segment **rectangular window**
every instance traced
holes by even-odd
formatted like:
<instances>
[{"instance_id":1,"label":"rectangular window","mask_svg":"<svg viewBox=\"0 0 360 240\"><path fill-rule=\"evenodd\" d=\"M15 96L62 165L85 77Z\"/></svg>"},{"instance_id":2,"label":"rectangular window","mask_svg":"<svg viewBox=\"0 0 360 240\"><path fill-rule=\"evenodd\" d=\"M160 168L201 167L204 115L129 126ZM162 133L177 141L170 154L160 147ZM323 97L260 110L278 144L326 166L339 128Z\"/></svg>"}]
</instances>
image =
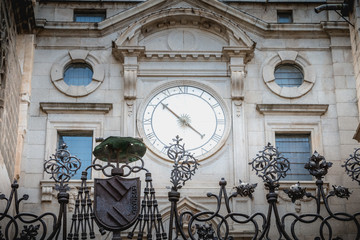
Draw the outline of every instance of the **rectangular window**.
<instances>
[{"instance_id":1,"label":"rectangular window","mask_svg":"<svg viewBox=\"0 0 360 240\"><path fill-rule=\"evenodd\" d=\"M58 133L58 144L59 148L64 142L68 146L67 150L69 151L71 155L77 157L81 163L81 167L71 179L81 179L81 174L90 164L91 166L92 159L93 137L93 133L88 131L62 131ZM91 170L88 170L88 179L91 175Z\"/></svg>"},{"instance_id":2,"label":"rectangular window","mask_svg":"<svg viewBox=\"0 0 360 240\"><path fill-rule=\"evenodd\" d=\"M292 12L291 10L283 11L278 10L277 13L277 22L280 23L293 23Z\"/></svg>"},{"instance_id":3,"label":"rectangular window","mask_svg":"<svg viewBox=\"0 0 360 240\"><path fill-rule=\"evenodd\" d=\"M75 10L74 13L74 21L76 22L80 22L95 23L103 21L106 17L106 13L105 11L101 11L83 10Z\"/></svg>"},{"instance_id":4,"label":"rectangular window","mask_svg":"<svg viewBox=\"0 0 360 240\"><path fill-rule=\"evenodd\" d=\"M276 142L276 146L279 152L286 158L290 161L290 168L291 170L287 172L287 177L283 180L294 180L298 181L305 180L312 180L312 176L309 174L308 170L304 168L304 164L308 161L311 156L311 145L310 134L275 134Z\"/></svg>"}]
</instances>

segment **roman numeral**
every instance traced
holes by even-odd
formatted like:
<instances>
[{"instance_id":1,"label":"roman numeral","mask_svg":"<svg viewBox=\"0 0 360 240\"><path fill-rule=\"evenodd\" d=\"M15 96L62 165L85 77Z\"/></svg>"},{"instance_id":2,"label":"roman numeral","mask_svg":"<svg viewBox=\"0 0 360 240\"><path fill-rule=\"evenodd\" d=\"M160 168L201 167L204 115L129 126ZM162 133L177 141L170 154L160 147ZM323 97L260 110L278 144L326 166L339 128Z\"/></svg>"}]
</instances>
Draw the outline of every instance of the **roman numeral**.
<instances>
[{"instance_id":1,"label":"roman numeral","mask_svg":"<svg viewBox=\"0 0 360 240\"><path fill-rule=\"evenodd\" d=\"M188 93L188 87L186 86L182 86L184 87L178 87L181 94L182 93Z\"/></svg>"},{"instance_id":2,"label":"roman numeral","mask_svg":"<svg viewBox=\"0 0 360 240\"><path fill-rule=\"evenodd\" d=\"M204 154L208 152L209 151L203 148L201 148L202 155L203 154Z\"/></svg>"},{"instance_id":3,"label":"roman numeral","mask_svg":"<svg viewBox=\"0 0 360 240\"><path fill-rule=\"evenodd\" d=\"M165 146L164 146L161 151L162 153L167 154L167 152L168 148Z\"/></svg>"},{"instance_id":4,"label":"roman numeral","mask_svg":"<svg viewBox=\"0 0 360 240\"><path fill-rule=\"evenodd\" d=\"M216 134L214 134L211 139L216 142L218 143L221 139L221 136Z\"/></svg>"},{"instance_id":5,"label":"roman numeral","mask_svg":"<svg viewBox=\"0 0 360 240\"><path fill-rule=\"evenodd\" d=\"M156 137L154 133L152 132L146 135L149 140L153 140L151 139Z\"/></svg>"},{"instance_id":6,"label":"roman numeral","mask_svg":"<svg viewBox=\"0 0 360 240\"><path fill-rule=\"evenodd\" d=\"M166 90L162 91L163 94L168 97L168 96L172 95L171 94L167 88Z\"/></svg>"},{"instance_id":7,"label":"roman numeral","mask_svg":"<svg viewBox=\"0 0 360 240\"><path fill-rule=\"evenodd\" d=\"M217 119L217 123L221 125L224 125L225 123L225 119Z\"/></svg>"},{"instance_id":8,"label":"roman numeral","mask_svg":"<svg viewBox=\"0 0 360 240\"><path fill-rule=\"evenodd\" d=\"M151 125L152 121L152 119L150 118L148 119L144 119L143 124L144 125Z\"/></svg>"},{"instance_id":9,"label":"roman numeral","mask_svg":"<svg viewBox=\"0 0 360 240\"><path fill-rule=\"evenodd\" d=\"M211 108L215 108L220 106L219 103L217 103L211 106L213 107Z\"/></svg>"}]
</instances>

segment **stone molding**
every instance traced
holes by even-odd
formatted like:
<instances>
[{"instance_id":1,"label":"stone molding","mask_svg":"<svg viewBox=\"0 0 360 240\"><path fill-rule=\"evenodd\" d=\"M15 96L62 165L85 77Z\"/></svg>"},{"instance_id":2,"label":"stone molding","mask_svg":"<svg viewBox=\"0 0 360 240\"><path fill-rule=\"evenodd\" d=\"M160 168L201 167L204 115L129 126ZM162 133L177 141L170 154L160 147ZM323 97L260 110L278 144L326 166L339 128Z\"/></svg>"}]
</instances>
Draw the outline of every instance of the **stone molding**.
<instances>
[{"instance_id":1,"label":"stone molding","mask_svg":"<svg viewBox=\"0 0 360 240\"><path fill-rule=\"evenodd\" d=\"M310 91L314 85L316 80L316 72L313 66L311 66L310 62L302 56L296 51L278 51L277 54L267 59L262 66L262 70L263 80L269 89L276 94L282 97L287 98L296 98L300 97L304 95ZM304 77L303 82L300 86L296 87L282 87L278 85L275 81L275 77L274 73L277 66L282 64L294 64L299 66L302 68Z\"/></svg>"},{"instance_id":2,"label":"stone molding","mask_svg":"<svg viewBox=\"0 0 360 240\"><path fill-rule=\"evenodd\" d=\"M81 103L59 102L40 102L40 107L42 111L48 114L51 113L61 113L78 112L82 112L103 113L101 114L107 113L111 110L113 106L112 103Z\"/></svg>"},{"instance_id":3,"label":"stone molding","mask_svg":"<svg viewBox=\"0 0 360 240\"><path fill-rule=\"evenodd\" d=\"M208 8L214 9L212 12L219 14L221 20L225 15L229 18L237 20L240 24L237 28L247 31L255 33L263 37L279 37L279 33L283 36L288 36L290 32L293 34L297 34L302 37L315 37L322 38L326 37L330 34L340 35L349 34L348 26L346 22L324 22L313 24L304 23L290 24L269 23L260 19L250 15L244 10L229 7L229 5L217 0L205 0L191 1L183 0L189 4L185 4L192 7L181 8L189 10L191 11ZM65 34L63 30L64 28L71 29L79 35L89 36L98 36L99 32L104 35L114 31L114 29L120 29L129 25L128 20L135 16L142 16L150 9L160 9L159 12L164 12L167 10L177 8L178 4L176 3L172 5L166 0L156 0L152 1L146 1L134 7L110 17L99 23L95 24L82 24L71 22L59 22L47 21L43 19L36 19L36 25L45 29L58 31L58 34ZM146 20L142 19L138 22L146 23Z\"/></svg>"},{"instance_id":4,"label":"stone molding","mask_svg":"<svg viewBox=\"0 0 360 240\"><path fill-rule=\"evenodd\" d=\"M71 50L65 55L61 57L52 65L50 74L51 80L58 90L65 94L70 96L77 97L85 96L91 93L97 89L101 84L104 80L105 76L105 72L104 68L101 64L101 61L98 59L88 51L84 50ZM72 63L85 63L91 66L93 73L92 81L88 85L84 86L79 86L67 85L64 80L64 72L67 66Z\"/></svg>"},{"instance_id":5,"label":"stone molding","mask_svg":"<svg viewBox=\"0 0 360 240\"><path fill-rule=\"evenodd\" d=\"M167 27L167 24L172 24L176 26L177 22L198 28L205 28L209 31L216 33L228 39L230 45L235 46L242 46L251 48L255 45L251 38L243 31L231 21L222 16L218 16L215 12L211 12L204 9L176 8L174 9L161 10L155 13L146 16L129 26L117 39L114 44L116 46L136 46L139 42L140 36L146 35L157 29L160 30ZM218 25L214 29L210 29L211 25L209 22L213 23L213 25ZM184 22L184 15L191 20ZM172 19L168 19L170 15Z\"/></svg>"},{"instance_id":6,"label":"stone molding","mask_svg":"<svg viewBox=\"0 0 360 240\"><path fill-rule=\"evenodd\" d=\"M292 114L305 114L318 115L320 116L326 113L329 106L328 104L258 104L257 103L256 108L260 113L265 114L279 114L283 113Z\"/></svg>"}]
</instances>

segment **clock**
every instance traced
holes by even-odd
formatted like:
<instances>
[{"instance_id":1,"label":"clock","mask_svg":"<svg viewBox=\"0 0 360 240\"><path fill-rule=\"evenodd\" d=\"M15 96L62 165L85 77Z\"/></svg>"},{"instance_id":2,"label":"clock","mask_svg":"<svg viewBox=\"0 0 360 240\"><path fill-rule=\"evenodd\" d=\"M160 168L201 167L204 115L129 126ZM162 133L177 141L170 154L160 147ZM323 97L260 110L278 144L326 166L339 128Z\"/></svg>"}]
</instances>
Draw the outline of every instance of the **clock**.
<instances>
[{"instance_id":1,"label":"clock","mask_svg":"<svg viewBox=\"0 0 360 240\"><path fill-rule=\"evenodd\" d=\"M181 85L175 85L162 88L151 95L140 109L138 117L138 124L139 132L149 149L156 154L167 159L167 146L173 143L173 139L177 136L183 139L185 149L194 155L199 161L207 158L219 150L224 144L229 132L230 126L228 112L225 104L221 98L215 96L214 92L206 86L185 84Z\"/></svg>"}]
</instances>

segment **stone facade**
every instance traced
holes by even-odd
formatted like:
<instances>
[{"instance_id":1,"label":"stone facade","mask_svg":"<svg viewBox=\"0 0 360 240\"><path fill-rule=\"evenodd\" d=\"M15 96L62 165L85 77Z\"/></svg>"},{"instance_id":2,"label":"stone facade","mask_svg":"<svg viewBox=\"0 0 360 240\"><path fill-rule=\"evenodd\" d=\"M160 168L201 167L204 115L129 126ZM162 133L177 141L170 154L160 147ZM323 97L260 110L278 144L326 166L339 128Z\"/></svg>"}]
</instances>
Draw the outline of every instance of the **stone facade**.
<instances>
[{"instance_id":1,"label":"stone facade","mask_svg":"<svg viewBox=\"0 0 360 240\"><path fill-rule=\"evenodd\" d=\"M145 156L146 168L152 172L161 210L165 220L169 218L169 205L167 198L170 172L172 165L154 145L144 125L144 112L151 98L168 88L180 85L193 86L212 94L223 108L225 121L224 134L214 138L214 147L199 157L201 165L195 176L181 191L183 198L179 204L180 208L198 211L214 207L214 202L205 196L207 192L217 192L219 179L224 176L228 182L229 192L239 181L259 183L253 199L239 197L231 204L235 209L246 214L266 210L265 188L248 164L268 142L275 144L275 135L281 133L302 133L310 135L311 151L316 150L334 164L325 180L329 189L331 185L346 185L354 193L348 201L332 200L332 206L339 211L355 212L360 210L357 201L360 189L358 185L350 180L341 166L358 145L353 136L359 123L358 96L359 92L359 33L353 29L334 12L315 13L314 8L325 1L298 1L294 4L276 0L267 2L199 0L100 1L68 1L42 0L34 4L37 30L36 39L32 36L24 36L18 41L24 50L18 58L28 62L22 68L9 58L17 69L11 76L18 76L18 83L12 88L13 100L5 100L0 125L6 134L1 137L0 149L5 148L9 155L1 155L7 165L9 179L13 178L16 166L19 166L21 191L30 195L29 201L23 204L23 210L36 212L53 211L57 206L53 181L43 171L44 159L48 159L58 146L58 134L64 132L91 132L95 143L95 138L113 136L131 136L143 138L149 149ZM275 81L274 71L279 64L294 64L301 67L305 79L298 88L280 87ZM64 79L64 71L70 63L87 63L93 71L91 82L88 86L68 86ZM281 214L292 211L303 213L314 207L314 201L298 201L294 206L284 194L280 193ZM95 10L106 11L106 19L97 23L74 22L74 11ZM246 227L231 226L233 235L240 239L247 239L254 230ZM292 10L292 23L278 24L277 12ZM345 239L354 239L354 225L344 232L341 225L334 230ZM78 179L70 183L71 193L69 211L73 211L76 188L80 183ZM301 233L301 239L314 239L314 230L309 228ZM315 182L303 181L304 185L312 192L315 188ZM280 189L293 185L295 181L282 181ZM358 25L358 4L352 17ZM13 119L6 119L5 111L11 110ZM104 177L100 173L93 172L92 178ZM10 164L7 159L19 159L16 164ZM25 145L22 151L22 140L23 136ZM32 52L32 42L36 47ZM16 158L15 145L18 149Z\"/></svg>"},{"instance_id":2,"label":"stone facade","mask_svg":"<svg viewBox=\"0 0 360 240\"><path fill-rule=\"evenodd\" d=\"M22 115L20 114L23 103L28 104L26 89L30 90L30 85L23 87L23 78L27 73L30 83L31 75L31 68L27 67L32 64L33 60L32 56L27 53L33 51L34 37L30 34L34 23L34 17L33 13L24 14L20 17L22 12L33 8L21 1L18 2L19 5L5 0L0 2L1 15L1 52L0 95L0 131L1 135L0 142L0 178L2 183L0 187L0 192L8 193L10 184L14 178L18 178L20 171L19 167L21 158L21 150L22 142L18 136L18 128L22 121L26 120L28 114ZM22 25L25 18L26 25ZM18 9L20 4L22 9Z\"/></svg>"}]
</instances>

